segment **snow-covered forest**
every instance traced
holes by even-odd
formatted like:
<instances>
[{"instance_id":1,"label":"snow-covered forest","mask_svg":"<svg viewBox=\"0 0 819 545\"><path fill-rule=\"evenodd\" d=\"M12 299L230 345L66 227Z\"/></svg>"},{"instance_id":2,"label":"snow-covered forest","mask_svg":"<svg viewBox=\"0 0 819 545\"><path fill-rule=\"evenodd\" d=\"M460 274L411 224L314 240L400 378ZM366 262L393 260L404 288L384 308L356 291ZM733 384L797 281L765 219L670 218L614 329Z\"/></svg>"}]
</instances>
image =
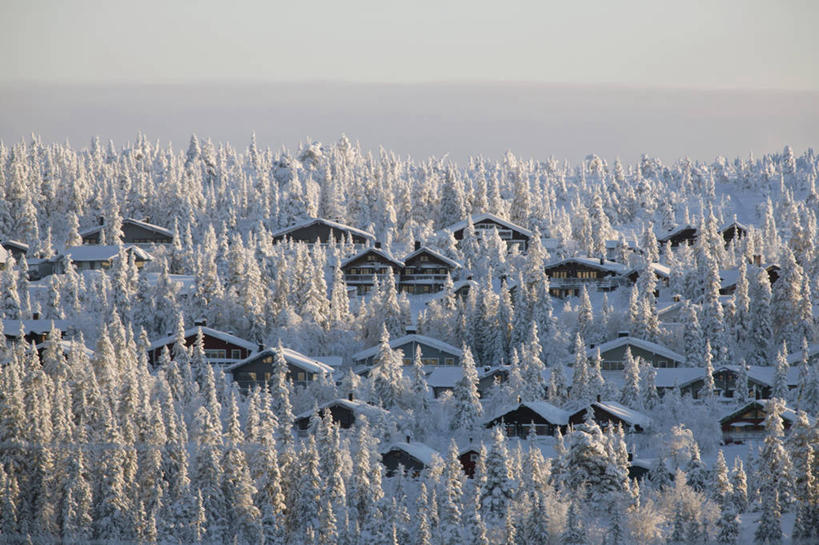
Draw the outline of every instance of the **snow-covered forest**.
<instances>
[{"instance_id":1,"label":"snow-covered forest","mask_svg":"<svg viewBox=\"0 0 819 545\"><path fill-rule=\"evenodd\" d=\"M819 543L819 349L815 306L819 297L819 159L812 149L798 156L786 145L781 153L670 164L645 156L635 165L590 155L580 162L506 154L500 161L476 157L461 165L445 158L413 159L385 150L366 152L344 135L334 145L308 141L294 149L262 149L254 139L240 148L192 137L187 150L174 150L141 136L121 147L95 139L84 148L32 139L0 146L0 537L2 543L319 544L594 544ZM351 229L342 240L319 244L296 241L282 233L318 217ZM410 258L423 249L442 266L411 284ZM402 270L369 277L357 263L369 254ZM125 241L125 224L151 228L168 242ZM206 335L248 351L238 356L206 346ZM243 365L259 362L270 371L244 372ZM395 344L414 334L411 352ZM353 414L352 424L330 407ZM435 360L422 350L449 354Z\"/></svg>"}]
</instances>

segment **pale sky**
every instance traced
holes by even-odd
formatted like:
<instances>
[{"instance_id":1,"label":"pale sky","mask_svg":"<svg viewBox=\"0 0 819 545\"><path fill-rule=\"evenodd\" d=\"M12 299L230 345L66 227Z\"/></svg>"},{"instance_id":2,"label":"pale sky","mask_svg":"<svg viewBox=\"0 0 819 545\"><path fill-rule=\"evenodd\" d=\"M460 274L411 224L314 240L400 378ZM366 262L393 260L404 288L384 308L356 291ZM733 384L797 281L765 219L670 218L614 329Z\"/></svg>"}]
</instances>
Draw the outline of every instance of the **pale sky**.
<instances>
[{"instance_id":1,"label":"pale sky","mask_svg":"<svg viewBox=\"0 0 819 545\"><path fill-rule=\"evenodd\" d=\"M329 81L401 83L468 81L597 84L660 87L819 90L819 3L815 0L695 0L679 1L591 0L587 1L449 0L236 1L214 0L0 0L0 82L99 83L183 83L199 81Z\"/></svg>"}]
</instances>

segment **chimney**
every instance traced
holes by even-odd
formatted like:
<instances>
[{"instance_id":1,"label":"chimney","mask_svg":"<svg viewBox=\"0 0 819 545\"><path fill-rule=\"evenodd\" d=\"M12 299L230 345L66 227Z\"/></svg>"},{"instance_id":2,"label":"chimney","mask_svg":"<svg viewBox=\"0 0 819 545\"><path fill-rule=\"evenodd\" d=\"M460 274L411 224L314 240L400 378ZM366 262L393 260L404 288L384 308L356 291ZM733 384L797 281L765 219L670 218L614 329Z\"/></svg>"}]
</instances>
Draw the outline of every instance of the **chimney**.
<instances>
[{"instance_id":1,"label":"chimney","mask_svg":"<svg viewBox=\"0 0 819 545\"><path fill-rule=\"evenodd\" d=\"M381 242L379 241L375 241L374 245L375 249L381 249Z\"/></svg>"},{"instance_id":2,"label":"chimney","mask_svg":"<svg viewBox=\"0 0 819 545\"><path fill-rule=\"evenodd\" d=\"M409 443L411 442L411 437L410 435L406 435L406 442Z\"/></svg>"},{"instance_id":3,"label":"chimney","mask_svg":"<svg viewBox=\"0 0 819 545\"><path fill-rule=\"evenodd\" d=\"M472 443L473 439L471 436L468 439L470 444Z\"/></svg>"},{"instance_id":4,"label":"chimney","mask_svg":"<svg viewBox=\"0 0 819 545\"><path fill-rule=\"evenodd\" d=\"M522 401L521 396L518 396L517 398L517 402L520 404Z\"/></svg>"},{"instance_id":5,"label":"chimney","mask_svg":"<svg viewBox=\"0 0 819 545\"><path fill-rule=\"evenodd\" d=\"M753 257L753 264L757 266L761 266L761 255L759 254L754 254Z\"/></svg>"},{"instance_id":6,"label":"chimney","mask_svg":"<svg viewBox=\"0 0 819 545\"><path fill-rule=\"evenodd\" d=\"M414 243L414 250L416 251L420 249L421 247L421 242L418 240L417 239Z\"/></svg>"},{"instance_id":7,"label":"chimney","mask_svg":"<svg viewBox=\"0 0 819 545\"><path fill-rule=\"evenodd\" d=\"M601 395L599 394L597 394L596 399L596 400L599 404L601 401Z\"/></svg>"},{"instance_id":8,"label":"chimney","mask_svg":"<svg viewBox=\"0 0 819 545\"><path fill-rule=\"evenodd\" d=\"M36 312L32 313L32 319L34 320L38 320L40 319L40 315L39 312Z\"/></svg>"},{"instance_id":9,"label":"chimney","mask_svg":"<svg viewBox=\"0 0 819 545\"><path fill-rule=\"evenodd\" d=\"M199 319L194 321L194 325L198 327L207 327L207 319L205 318L201 318Z\"/></svg>"},{"instance_id":10,"label":"chimney","mask_svg":"<svg viewBox=\"0 0 819 545\"><path fill-rule=\"evenodd\" d=\"M354 401L354 393L351 391L348 395L348 400L350 401Z\"/></svg>"}]
</instances>

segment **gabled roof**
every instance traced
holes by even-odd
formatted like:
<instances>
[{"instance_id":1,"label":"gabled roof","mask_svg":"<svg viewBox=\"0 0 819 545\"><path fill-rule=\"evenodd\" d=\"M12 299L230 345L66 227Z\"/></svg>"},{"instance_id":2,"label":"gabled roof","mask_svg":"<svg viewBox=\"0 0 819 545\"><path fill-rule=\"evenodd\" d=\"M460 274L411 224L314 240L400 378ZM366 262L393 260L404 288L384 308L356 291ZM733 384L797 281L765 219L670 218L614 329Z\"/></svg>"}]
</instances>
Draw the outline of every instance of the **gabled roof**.
<instances>
[{"instance_id":1,"label":"gabled roof","mask_svg":"<svg viewBox=\"0 0 819 545\"><path fill-rule=\"evenodd\" d=\"M173 233L169 230L160 226L143 221L131 218L126 218L121 221L123 226L127 224L137 226L149 231L169 237L173 237ZM84 230L79 233L81 237L86 237L100 232L103 227L102 225L98 225Z\"/></svg>"},{"instance_id":2,"label":"gabled roof","mask_svg":"<svg viewBox=\"0 0 819 545\"><path fill-rule=\"evenodd\" d=\"M739 278L739 269L736 267L719 271L720 278L721 282L720 286L720 290L725 290L736 286ZM756 267L760 267L770 274L771 270L779 270L779 266L776 264L763 264Z\"/></svg>"},{"instance_id":3,"label":"gabled roof","mask_svg":"<svg viewBox=\"0 0 819 545\"><path fill-rule=\"evenodd\" d=\"M294 350L283 347L283 355L285 360L288 364L301 369L307 372L314 373L332 374L335 370L328 365L308 357ZM267 348L255 354L228 367L227 371L231 372L268 355L275 357L277 348Z\"/></svg>"},{"instance_id":4,"label":"gabled roof","mask_svg":"<svg viewBox=\"0 0 819 545\"><path fill-rule=\"evenodd\" d=\"M351 257L343 261L340 266L342 268L368 254L374 253L382 257L383 259L392 263L403 269L405 264L393 257L382 249L370 247L363 250Z\"/></svg>"},{"instance_id":5,"label":"gabled roof","mask_svg":"<svg viewBox=\"0 0 819 545\"><path fill-rule=\"evenodd\" d=\"M734 228L744 231L748 232L748 227L745 225L735 220L727 223L719 227L718 232L723 233L728 230Z\"/></svg>"},{"instance_id":6,"label":"gabled roof","mask_svg":"<svg viewBox=\"0 0 819 545\"><path fill-rule=\"evenodd\" d=\"M69 323L65 320L39 319L18 320L14 319L2 319L4 334L7 336L17 336L22 328L25 335L32 333L40 334L49 332L53 329L58 329L64 332L69 327Z\"/></svg>"},{"instance_id":7,"label":"gabled roof","mask_svg":"<svg viewBox=\"0 0 819 545\"><path fill-rule=\"evenodd\" d=\"M7 249L14 249L22 252L27 253L29 249L29 245L17 240L8 239L3 241L0 245L1 246Z\"/></svg>"},{"instance_id":8,"label":"gabled roof","mask_svg":"<svg viewBox=\"0 0 819 545\"><path fill-rule=\"evenodd\" d=\"M801 349L795 352L791 353L788 357L787 362L792 366L800 364L802 360L802 353ZM819 353L819 343L815 344L810 344L808 347L808 358L810 359L816 357Z\"/></svg>"},{"instance_id":9,"label":"gabled roof","mask_svg":"<svg viewBox=\"0 0 819 545\"><path fill-rule=\"evenodd\" d=\"M399 450L404 452L424 465L427 466L433 462L434 456L440 456L437 451L423 443L417 442L397 442L390 445L383 453L384 454L394 450Z\"/></svg>"},{"instance_id":10,"label":"gabled roof","mask_svg":"<svg viewBox=\"0 0 819 545\"><path fill-rule=\"evenodd\" d=\"M505 407L496 412L494 416L484 421L487 424L500 419L509 413L524 407L531 410L553 425L568 425L571 414L570 412L559 408L545 401L528 401Z\"/></svg>"},{"instance_id":11,"label":"gabled roof","mask_svg":"<svg viewBox=\"0 0 819 545\"><path fill-rule=\"evenodd\" d=\"M593 357L598 347L601 353L627 345L637 347L647 351L683 364L686 360L685 356L677 353L659 344L629 336L624 337L620 337L596 346L596 347L587 349L587 357Z\"/></svg>"},{"instance_id":12,"label":"gabled roof","mask_svg":"<svg viewBox=\"0 0 819 545\"><path fill-rule=\"evenodd\" d=\"M695 230L695 236L698 230L697 227L687 224L678 226L666 231L659 232L656 237L659 243L661 243L671 239L685 231L691 229Z\"/></svg>"},{"instance_id":13,"label":"gabled roof","mask_svg":"<svg viewBox=\"0 0 819 545\"><path fill-rule=\"evenodd\" d=\"M481 212L483 213L473 214L471 218L473 224L488 220L492 221L506 228L520 233L530 238L533 236L533 233L527 229L519 225L513 223L487 212ZM442 229L447 232L455 232L463 229L467 227L468 221L465 219Z\"/></svg>"},{"instance_id":14,"label":"gabled roof","mask_svg":"<svg viewBox=\"0 0 819 545\"><path fill-rule=\"evenodd\" d=\"M427 336L416 334L411 334L390 340L390 347L394 350L413 342L426 345L459 358L463 356L463 351L445 342ZM352 361L360 361L376 355L380 345L376 345L352 355ZM411 358L414 354L406 354L404 355Z\"/></svg>"},{"instance_id":15,"label":"gabled roof","mask_svg":"<svg viewBox=\"0 0 819 545\"><path fill-rule=\"evenodd\" d=\"M644 429L648 428L652 424L652 419L646 415L638 411L629 408L615 401L598 401L591 404L608 413L633 426L638 426Z\"/></svg>"},{"instance_id":16,"label":"gabled roof","mask_svg":"<svg viewBox=\"0 0 819 545\"><path fill-rule=\"evenodd\" d=\"M628 270L626 266L622 264L604 259L599 259L587 257L571 257L552 262L545 265L546 270L565 264L573 263L604 271L622 275L626 273Z\"/></svg>"},{"instance_id":17,"label":"gabled roof","mask_svg":"<svg viewBox=\"0 0 819 545\"><path fill-rule=\"evenodd\" d=\"M257 344L238 337L229 333L202 326L197 326L186 329L184 333L185 338L197 335L200 329L203 335L218 339L228 343L242 347L254 353L258 348ZM172 335L163 337L152 342L147 349L154 350L175 342L176 336Z\"/></svg>"},{"instance_id":18,"label":"gabled roof","mask_svg":"<svg viewBox=\"0 0 819 545\"><path fill-rule=\"evenodd\" d=\"M304 228L317 224L323 224L334 230L341 232L349 232L358 236L374 241L376 237L368 232L346 225L323 218L308 218L308 219L277 231L270 235L274 238L283 237L292 232Z\"/></svg>"},{"instance_id":19,"label":"gabled roof","mask_svg":"<svg viewBox=\"0 0 819 545\"><path fill-rule=\"evenodd\" d=\"M64 254L74 262L106 261L117 257L119 250L119 245L82 245L67 248ZM150 261L154 258L149 253L134 245L124 245L126 252L133 252L136 257L146 261Z\"/></svg>"},{"instance_id":20,"label":"gabled roof","mask_svg":"<svg viewBox=\"0 0 819 545\"><path fill-rule=\"evenodd\" d=\"M670 269L668 266L657 263L648 263L648 268L653 271L655 275L659 278L669 278L671 273ZM629 276L635 273L641 273L644 267L635 267L631 269L626 273Z\"/></svg>"},{"instance_id":21,"label":"gabled roof","mask_svg":"<svg viewBox=\"0 0 819 545\"><path fill-rule=\"evenodd\" d=\"M766 412L769 399L759 399L757 400L752 400L740 407L731 410L720 419L720 423L723 424L730 422L734 418L739 416L746 411L755 406ZM791 423L795 422L797 419L797 412L786 406L781 416L785 420ZM809 416L809 421L812 426L814 425L814 419Z\"/></svg>"},{"instance_id":22,"label":"gabled roof","mask_svg":"<svg viewBox=\"0 0 819 545\"><path fill-rule=\"evenodd\" d=\"M463 266L458 262L445 256L437 251L433 250L426 246L422 246L422 247L414 251L408 255L403 258L404 264L418 255L425 253L430 255L442 261L448 265L453 268L460 268Z\"/></svg>"},{"instance_id":23,"label":"gabled roof","mask_svg":"<svg viewBox=\"0 0 819 545\"><path fill-rule=\"evenodd\" d=\"M73 350L78 349L82 351L88 358L94 357L95 351L76 341L72 341L61 339L58 343L60 346L63 353L67 355L71 353ZM35 346L38 351L45 349L47 343L44 342Z\"/></svg>"},{"instance_id":24,"label":"gabled roof","mask_svg":"<svg viewBox=\"0 0 819 545\"><path fill-rule=\"evenodd\" d=\"M377 406L358 400L351 400L341 398L330 401L323 404L318 407L319 411L334 407L343 407L358 415L361 414L365 415L368 419L389 414L389 411ZM314 410L310 409L296 416L294 420L299 420L305 418L309 418L314 414Z\"/></svg>"}]
</instances>

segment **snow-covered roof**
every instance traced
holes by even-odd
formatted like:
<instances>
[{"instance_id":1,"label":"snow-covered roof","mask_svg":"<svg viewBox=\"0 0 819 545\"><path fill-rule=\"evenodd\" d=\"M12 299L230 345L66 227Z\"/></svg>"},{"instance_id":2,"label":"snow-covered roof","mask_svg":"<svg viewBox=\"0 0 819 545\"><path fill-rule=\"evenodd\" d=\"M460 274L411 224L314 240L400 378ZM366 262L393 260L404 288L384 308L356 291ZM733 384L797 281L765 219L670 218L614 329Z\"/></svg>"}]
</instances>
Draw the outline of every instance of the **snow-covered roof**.
<instances>
[{"instance_id":1,"label":"snow-covered roof","mask_svg":"<svg viewBox=\"0 0 819 545\"><path fill-rule=\"evenodd\" d=\"M591 404L613 415L632 426L638 426L645 429L651 425L652 419L646 415L642 413L629 408L615 401L598 401Z\"/></svg>"},{"instance_id":2,"label":"snow-covered roof","mask_svg":"<svg viewBox=\"0 0 819 545\"><path fill-rule=\"evenodd\" d=\"M669 278L671 273L670 269L668 266L657 263L649 263L648 267L657 277L662 278ZM626 274L629 275L636 273L638 274L642 272L643 267L636 267L629 270Z\"/></svg>"},{"instance_id":3,"label":"snow-covered roof","mask_svg":"<svg viewBox=\"0 0 819 545\"><path fill-rule=\"evenodd\" d=\"M740 415L751 408L756 406L765 411L767 411L767 406L770 400L766 399L756 399L758 400L753 400L740 407L731 409L720 418L720 424L728 423L732 418ZM782 418L790 423L796 422L798 414L793 409L786 406L782 414ZM809 416L808 417L810 425L813 426L815 422L813 418Z\"/></svg>"},{"instance_id":4,"label":"snow-covered roof","mask_svg":"<svg viewBox=\"0 0 819 545\"><path fill-rule=\"evenodd\" d=\"M240 346L252 352L256 351L259 346L255 343L251 342L236 336L229 333L203 326L195 326L185 330L184 334L186 338L197 335L200 329L203 335L218 339L224 342ZM172 335L163 337L152 342L149 346L149 350L153 350L174 343L176 339L176 335Z\"/></svg>"},{"instance_id":5,"label":"snow-covered roof","mask_svg":"<svg viewBox=\"0 0 819 545\"><path fill-rule=\"evenodd\" d=\"M395 350L413 342L431 347L459 358L463 356L463 351L443 341L419 334L410 334L391 340L389 344L391 349ZM376 355L379 349L379 344L352 355L352 361L360 361ZM405 354L406 357L413 357L415 354Z\"/></svg>"},{"instance_id":6,"label":"snow-covered roof","mask_svg":"<svg viewBox=\"0 0 819 545\"><path fill-rule=\"evenodd\" d=\"M657 233L657 237L658 242L663 242L668 240L676 236L689 229L693 229L696 235L697 227L687 224L684 225L681 225L668 230Z\"/></svg>"},{"instance_id":7,"label":"snow-covered roof","mask_svg":"<svg viewBox=\"0 0 819 545\"><path fill-rule=\"evenodd\" d=\"M404 263L401 261L395 258L383 250L379 248L370 247L363 250L351 257L343 261L340 265L342 268L366 255L370 253L374 253L380 256L386 260L402 268L404 267Z\"/></svg>"},{"instance_id":8,"label":"snow-covered roof","mask_svg":"<svg viewBox=\"0 0 819 545\"><path fill-rule=\"evenodd\" d=\"M78 342L74 341L65 340L61 339L59 342L60 347L63 353L67 355L73 351L77 347L84 352L86 356L90 358L94 356L95 352L93 350ZM37 350L45 350L47 342L43 342L35 346Z\"/></svg>"},{"instance_id":9,"label":"snow-covered roof","mask_svg":"<svg viewBox=\"0 0 819 545\"><path fill-rule=\"evenodd\" d=\"M585 257L577 256L579 257L571 257L552 262L545 265L545 269L549 269L566 264L573 263L582 265L597 269L622 275L626 274L628 270L626 266L622 264L604 259Z\"/></svg>"},{"instance_id":10,"label":"snow-covered roof","mask_svg":"<svg viewBox=\"0 0 819 545\"><path fill-rule=\"evenodd\" d=\"M340 368L343 363L343 357L335 355L330 355L328 356L309 356L315 360L321 362L334 368Z\"/></svg>"},{"instance_id":11,"label":"snow-covered roof","mask_svg":"<svg viewBox=\"0 0 819 545\"><path fill-rule=\"evenodd\" d=\"M748 232L748 227L745 225L735 220L727 223L721 226L718 230L719 233L723 233L731 228L735 227L739 230Z\"/></svg>"},{"instance_id":12,"label":"snow-covered roof","mask_svg":"<svg viewBox=\"0 0 819 545\"><path fill-rule=\"evenodd\" d=\"M9 239L2 241L2 247L9 248L13 248L23 252L27 253L29 249L29 245L20 241Z\"/></svg>"},{"instance_id":13,"label":"snow-covered roof","mask_svg":"<svg viewBox=\"0 0 819 545\"><path fill-rule=\"evenodd\" d=\"M174 234L169 230L160 226L143 221L132 218L126 218L122 220L122 226L128 224L140 227L146 230L154 232L171 238ZM81 237L86 237L100 232L103 227L102 225L98 225L84 230L79 233Z\"/></svg>"},{"instance_id":14,"label":"snow-covered roof","mask_svg":"<svg viewBox=\"0 0 819 545\"><path fill-rule=\"evenodd\" d=\"M328 365L304 355L294 350L282 347L284 359L287 363L308 372L313 373L332 374L335 370ZM255 354L228 367L227 371L231 372L262 357L269 355L276 357L276 352L277 348L267 348Z\"/></svg>"},{"instance_id":15,"label":"snow-covered roof","mask_svg":"<svg viewBox=\"0 0 819 545\"><path fill-rule=\"evenodd\" d=\"M597 349L602 353L627 345L636 347L680 363L684 363L686 359L683 355L677 353L661 345L642 339L627 336L617 338L598 345L596 347L587 349L587 357L593 357Z\"/></svg>"},{"instance_id":16,"label":"snow-covered roof","mask_svg":"<svg viewBox=\"0 0 819 545\"><path fill-rule=\"evenodd\" d=\"M65 320L39 319L18 320L12 319L3 319L3 329L6 336L17 336L22 327L24 334L36 333L39 334L48 332L55 328L64 331L69 327L69 323Z\"/></svg>"},{"instance_id":17,"label":"snow-covered roof","mask_svg":"<svg viewBox=\"0 0 819 545\"><path fill-rule=\"evenodd\" d=\"M530 238L533 236L533 233L527 229L519 225L513 223L487 212L481 212L483 213L473 214L471 218L473 225L483 221L489 220L511 230L516 231ZM442 229L447 232L455 232L463 229L467 227L468 221L465 219Z\"/></svg>"},{"instance_id":18,"label":"snow-covered roof","mask_svg":"<svg viewBox=\"0 0 819 545\"><path fill-rule=\"evenodd\" d=\"M433 368L425 377L429 386L433 388L454 388L455 384L463 378L463 369L459 366L439 366Z\"/></svg>"},{"instance_id":19,"label":"snow-covered roof","mask_svg":"<svg viewBox=\"0 0 819 545\"><path fill-rule=\"evenodd\" d=\"M119 250L119 245L82 245L67 248L64 254L74 262L106 261L117 257ZM146 261L150 261L154 258L149 253L134 245L124 245L125 251L134 253L135 257Z\"/></svg>"},{"instance_id":20,"label":"snow-covered roof","mask_svg":"<svg viewBox=\"0 0 819 545\"><path fill-rule=\"evenodd\" d=\"M787 361L788 361L789 365L797 365L801 363L802 359L802 353L801 349L790 354ZM814 344L810 344L808 347L808 358L811 359L819 355L819 343Z\"/></svg>"},{"instance_id":21,"label":"snow-covered roof","mask_svg":"<svg viewBox=\"0 0 819 545\"><path fill-rule=\"evenodd\" d=\"M414 251L408 255L404 257L403 262L405 263L418 255L424 253L431 255L437 259L442 261L448 265L453 268L460 268L463 266L458 262L449 258L438 252L426 246L422 246L422 247Z\"/></svg>"},{"instance_id":22,"label":"snow-covered roof","mask_svg":"<svg viewBox=\"0 0 819 545\"><path fill-rule=\"evenodd\" d=\"M725 290L736 286L739 278L739 268L732 268L730 269L726 269L719 272L721 282L720 286L720 290ZM778 265L774 264L762 264L761 267L770 272L771 269L779 269Z\"/></svg>"},{"instance_id":23,"label":"snow-covered roof","mask_svg":"<svg viewBox=\"0 0 819 545\"><path fill-rule=\"evenodd\" d=\"M507 406L497 411L495 415L484 422L486 425L501 418L511 412L524 407L531 410L553 425L568 425L571 414L570 412L557 407L545 401L527 401L517 404Z\"/></svg>"},{"instance_id":24,"label":"snow-covered roof","mask_svg":"<svg viewBox=\"0 0 819 545\"><path fill-rule=\"evenodd\" d=\"M352 400L340 398L329 401L323 404L318 407L319 411L334 407L343 407L357 414L363 414L369 419L379 416L389 415L389 411L377 406L358 400ZM313 408L295 416L295 420L311 417L314 413Z\"/></svg>"},{"instance_id":25,"label":"snow-covered roof","mask_svg":"<svg viewBox=\"0 0 819 545\"><path fill-rule=\"evenodd\" d=\"M406 453L426 466L430 465L433 462L434 456L440 456L438 452L425 444L418 442L397 442L390 445L387 449L382 452L385 454L394 450L400 450Z\"/></svg>"},{"instance_id":26,"label":"snow-covered roof","mask_svg":"<svg viewBox=\"0 0 819 545\"><path fill-rule=\"evenodd\" d=\"M349 232L358 236L374 241L375 236L365 231L333 221L322 218L308 218L308 219L277 231L270 235L274 238L282 237L297 230L317 224L323 224L334 230L341 232Z\"/></svg>"}]
</instances>

